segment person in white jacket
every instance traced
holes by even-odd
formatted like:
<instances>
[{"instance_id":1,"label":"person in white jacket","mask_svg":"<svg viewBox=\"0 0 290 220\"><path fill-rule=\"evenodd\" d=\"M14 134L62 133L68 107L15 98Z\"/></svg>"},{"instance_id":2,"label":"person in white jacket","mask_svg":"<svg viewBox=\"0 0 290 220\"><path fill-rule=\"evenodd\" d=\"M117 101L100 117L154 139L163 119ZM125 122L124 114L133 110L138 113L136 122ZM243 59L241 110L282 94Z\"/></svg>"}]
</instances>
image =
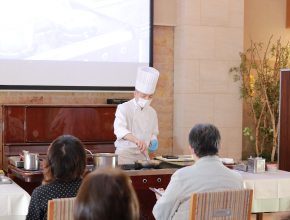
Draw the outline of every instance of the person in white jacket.
<instances>
[{"instance_id":1,"label":"person in white jacket","mask_svg":"<svg viewBox=\"0 0 290 220\"><path fill-rule=\"evenodd\" d=\"M173 174L170 183L161 197L156 194L157 201L153 209L153 214L156 220L188 220L189 216L190 201L192 193L204 191L239 189L243 188L243 179L240 173L234 171L224 166L217 155L219 151L221 138L218 130L214 125L208 124L196 124L189 133L189 147L192 155L196 163L194 165L180 169Z\"/></svg>"},{"instance_id":2,"label":"person in white jacket","mask_svg":"<svg viewBox=\"0 0 290 220\"><path fill-rule=\"evenodd\" d=\"M158 121L156 112L150 105L153 98L159 75L159 72L155 69L151 67L139 67L138 70L134 94L134 98L128 102L118 105L115 116L114 127L114 132L117 138L115 142L116 151L115 152L118 156L118 164L134 164L134 160L145 160L146 158L142 153L146 154L149 159L147 149L154 151L158 148L157 134L159 134L158 125Z\"/></svg>"}]
</instances>

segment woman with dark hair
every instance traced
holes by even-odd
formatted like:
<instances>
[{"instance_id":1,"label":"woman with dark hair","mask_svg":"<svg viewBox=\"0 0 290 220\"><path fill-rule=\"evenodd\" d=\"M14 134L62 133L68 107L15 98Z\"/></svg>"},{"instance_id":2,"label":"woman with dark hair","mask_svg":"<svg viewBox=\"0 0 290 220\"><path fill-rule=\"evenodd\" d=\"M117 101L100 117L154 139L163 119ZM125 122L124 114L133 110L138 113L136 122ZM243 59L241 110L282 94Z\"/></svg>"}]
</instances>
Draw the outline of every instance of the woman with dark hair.
<instances>
[{"instance_id":1,"label":"woman with dark hair","mask_svg":"<svg viewBox=\"0 0 290 220\"><path fill-rule=\"evenodd\" d=\"M69 135L65 135L59 137L53 141L48 150L46 159L43 163L44 179L41 186L37 187L32 194L27 217L25 218L28 220L47 220L47 213L48 201L57 198L64 198L75 197L82 182L82 178L86 169L86 155L85 148L79 139Z\"/></svg>"},{"instance_id":2,"label":"woman with dark hair","mask_svg":"<svg viewBox=\"0 0 290 220\"><path fill-rule=\"evenodd\" d=\"M74 212L74 220L117 220L139 220L139 208L138 201L136 195L129 178L125 173L118 169L100 169L88 175L84 180L77 195L75 203Z\"/></svg>"}]
</instances>

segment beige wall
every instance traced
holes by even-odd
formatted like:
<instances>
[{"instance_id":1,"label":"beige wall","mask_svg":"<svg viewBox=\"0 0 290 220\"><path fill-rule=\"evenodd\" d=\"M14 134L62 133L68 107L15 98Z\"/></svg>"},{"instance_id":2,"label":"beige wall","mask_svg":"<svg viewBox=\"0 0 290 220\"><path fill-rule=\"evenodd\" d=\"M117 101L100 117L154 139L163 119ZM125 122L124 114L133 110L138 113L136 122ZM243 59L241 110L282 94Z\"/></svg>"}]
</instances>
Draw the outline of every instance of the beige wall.
<instances>
[{"instance_id":1,"label":"beige wall","mask_svg":"<svg viewBox=\"0 0 290 220\"><path fill-rule=\"evenodd\" d=\"M171 26L176 26L176 0L154 0L154 25Z\"/></svg>"},{"instance_id":2,"label":"beige wall","mask_svg":"<svg viewBox=\"0 0 290 220\"><path fill-rule=\"evenodd\" d=\"M252 37L253 42L262 42L266 46L272 34L273 36L272 44L276 42L275 41L281 37L281 43L285 44L289 42L290 36L290 29L286 29L286 0L245 0L245 4L244 35L244 49L248 49L250 45L250 41Z\"/></svg>"},{"instance_id":3,"label":"beige wall","mask_svg":"<svg viewBox=\"0 0 290 220\"><path fill-rule=\"evenodd\" d=\"M173 129L173 62L173 50L174 32L173 27L154 26L154 59L153 66L160 71L160 76L158 82L154 99L151 105L156 111L158 115L160 135L158 135L159 143L159 147L155 154L158 155L165 155L167 154L172 155ZM122 98L129 99L133 98L133 93L102 93L94 92L96 93L88 92L0 92L0 105L5 104L55 104L53 105L62 104L106 104L106 100L112 98ZM0 149L0 170L2 167L2 146ZM2 107L0 107L0 119L2 119ZM2 126L0 126L0 134L2 131ZM0 136L0 141L2 144L2 136ZM3 162L7 165L7 160Z\"/></svg>"},{"instance_id":4,"label":"beige wall","mask_svg":"<svg viewBox=\"0 0 290 220\"><path fill-rule=\"evenodd\" d=\"M244 16L244 0L177 0L177 25L175 29L174 86L174 119L173 154L189 154L187 137L190 130L196 123L211 123L217 126L221 133L223 146L219 156L224 157L231 157L235 159L240 159L242 150L242 102L239 98L238 84L233 82L232 77L228 72L229 68L239 63L239 52L243 50Z\"/></svg>"}]
</instances>

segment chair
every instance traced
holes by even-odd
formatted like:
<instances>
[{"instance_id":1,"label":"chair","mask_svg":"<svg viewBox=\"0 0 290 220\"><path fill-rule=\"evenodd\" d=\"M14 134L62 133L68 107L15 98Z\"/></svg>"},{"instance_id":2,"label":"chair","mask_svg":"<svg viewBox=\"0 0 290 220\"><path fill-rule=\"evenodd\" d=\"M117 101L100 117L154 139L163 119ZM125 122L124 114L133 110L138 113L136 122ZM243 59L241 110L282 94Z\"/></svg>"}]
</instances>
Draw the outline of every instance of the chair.
<instances>
[{"instance_id":1,"label":"chair","mask_svg":"<svg viewBox=\"0 0 290 220\"><path fill-rule=\"evenodd\" d=\"M195 193L191 195L191 202L190 207L189 220L242 220L250 220L251 218L252 199L253 195L253 189L237 189L239 190L234 190L212 191Z\"/></svg>"},{"instance_id":2,"label":"chair","mask_svg":"<svg viewBox=\"0 0 290 220\"><path fill-rule=\"evenodd\" d=\"M50 200L49 199L48 203L47 220L73 220L73 211L75 199L75 197L73 198L62 198Z\"/></svg>"}]
</instances>

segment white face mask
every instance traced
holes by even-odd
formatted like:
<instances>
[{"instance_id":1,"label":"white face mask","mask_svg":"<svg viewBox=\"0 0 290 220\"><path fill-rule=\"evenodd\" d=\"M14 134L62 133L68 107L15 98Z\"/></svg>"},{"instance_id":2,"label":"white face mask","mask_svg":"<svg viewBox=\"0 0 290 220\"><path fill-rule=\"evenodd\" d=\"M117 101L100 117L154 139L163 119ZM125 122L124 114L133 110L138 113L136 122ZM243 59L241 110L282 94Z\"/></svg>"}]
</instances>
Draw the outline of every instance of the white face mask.
<instances>
[{"instance_id":1,"label":"white face mask","mask_svg":"<svg viewBox=\"0 0 290 220\"><path fill-rule=\"evenodd\" d=\"M152 101L153 100L146 100L139 97L137 104L142 108L146 108L145 107L149 106Z\"/></svg>"}]
</instances>

